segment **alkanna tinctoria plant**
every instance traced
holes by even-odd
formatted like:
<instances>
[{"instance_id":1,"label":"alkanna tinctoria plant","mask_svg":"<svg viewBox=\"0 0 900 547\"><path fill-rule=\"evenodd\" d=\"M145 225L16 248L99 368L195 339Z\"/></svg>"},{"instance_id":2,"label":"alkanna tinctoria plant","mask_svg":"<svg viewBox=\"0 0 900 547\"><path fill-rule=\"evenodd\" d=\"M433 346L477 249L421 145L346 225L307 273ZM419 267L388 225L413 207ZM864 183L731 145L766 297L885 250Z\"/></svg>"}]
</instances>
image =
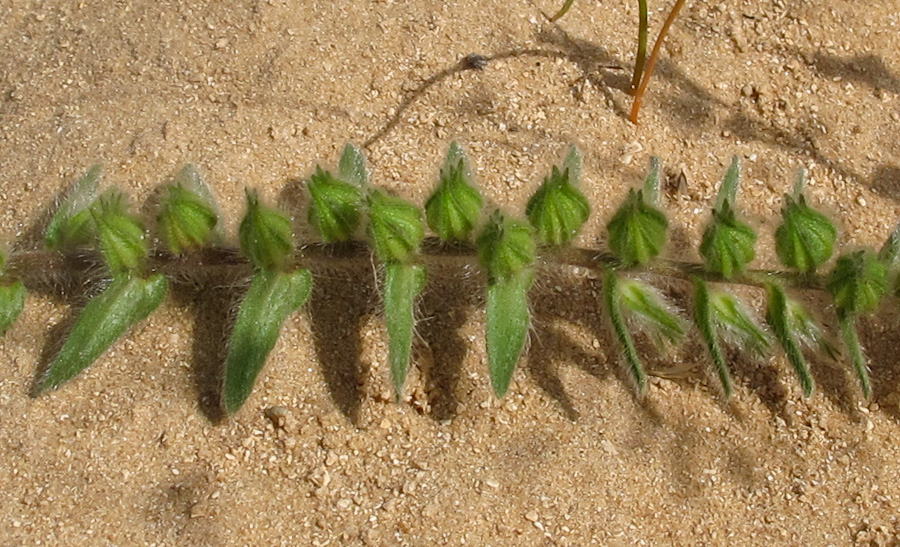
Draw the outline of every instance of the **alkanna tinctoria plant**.
<instances>
[{"instance_id":1,"label":"alkanna tinctoria plant","mask_svg":"<svg viewBox=\"0 0 900 547\"><path fill-rule=\"evenodd\" d=\"M347 144L334 171L317 167L304 186L308 196L307 221L319 238L299 246L289 214L263 202L255 190L246 190L246 212L238 231L239 251L250 278L231 324L227 353L221 366L219 401L225 414L235 414L246 401L288 317L307 303L314 281L309 265L316 259L315 248L334 248L362 238L374 257L388 339L388 367L397 399L403 398L415 336L417 302L427 284L428 257L451 252L479 265L485 283L485 342L491 386L498 397L506 395L527 343L531 320L530 294L540 262L582 266L603 285L597 300L620 352L623 372L640 395L648 389L640 339L666 350L693 332L706 348L724 398L733 392L729 355L764 356L780 345L797 376L804 397L812 395L815 384L806 358L814 354L840 359L840 351L796 292L823 289L832 297L842 343L865 398L873 392L858 332L860 318L876 310L887 291L897 292L900 263L900 227L893 232L878 254L870 249L851 250L838 257L827 275L818 273L831 260L838 234L832 221L807 202L804 171L785 198L775 238L776 254L787 271L750 270L758 235L741 216L738 203L741 169L736 157L727 170L699 246L702 265L662 259L669 227L660 192L661 166L655 158L643 186L630 190L607 224L607 251L574 248L573 242L592 211L580 187L582 156L574 145L559 166L554 166L527 202L523 216L485 205L465 151L455 142L450 144L436 187L423 208L371 185L363 153ZM219 211L212 194L195 167L187 165L158 194L152 235L118 188L99 191L100 166L92 167L64 198L44 231L47 251L22 251L0 256L0 332L6 332L23 309L35 254L98 256L107 274L103 289L84 306L57 354L38 374L33 388L36 395L56 388L79 374L136 324L149 316L165 299L170 283L180 281L166 267L193 255L232 250L219 226ZM686 279L691 289L685 315L648 279ZM733 288L740 285L760 287L765 293L766 310L761 320Z\"/></svg>"}]
</instances>

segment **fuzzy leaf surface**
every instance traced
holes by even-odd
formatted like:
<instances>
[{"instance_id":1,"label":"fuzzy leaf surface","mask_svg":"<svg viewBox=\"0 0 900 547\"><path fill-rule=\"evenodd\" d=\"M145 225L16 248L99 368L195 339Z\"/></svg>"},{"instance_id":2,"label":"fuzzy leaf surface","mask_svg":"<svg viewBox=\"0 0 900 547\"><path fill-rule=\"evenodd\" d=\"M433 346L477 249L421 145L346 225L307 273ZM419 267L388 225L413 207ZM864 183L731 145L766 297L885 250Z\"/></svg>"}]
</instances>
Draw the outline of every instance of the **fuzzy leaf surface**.
<instances>
[{"instance_id":1,"label":"fuzzy leaf surface","mask_svg":"<svg viewBox=\"0 0 900 547\"><path fill-rule=\"evenodd\" d=\"M831 257L837 236L837 231L832 221L826 216L807 205L804 195L800 193L796 198L789 195L785 196L785 205L782 210L782 222L775 232L776 252L783 265L805 273L812 273Z\"/></svg>"},{"instance_id":2,"label":"fuzzy leaf surface","mask_svg":"<svg viewBox=\"0 0 900 547\"><path fill-rule=\"evenodd\" d=\"M560 246L569 244L587 220L590 212L590 207L586 198L573 182L573 176L566 170L562 172L554 165L551 175L545 179L537 191L529 200L526 206L526 215L541 243L553 246Z\"/></svg>"},{"instance_id":3,"label":"fuzzy leaf surface","mask_svg":"<svg viewBox=\"0 0 900 547\"><path fill-rule=\"evenodd\" d=\"M416 256L425 235L425 229L422 211L415 205L402 199L390 196L379 190L373 190L368 197L369 215L368 236L378 258L384 263L408 263Z\"/></svg>"},{"instance_id":4,"label":"fuzzy leaf surface","mask_svg":"<svg viewBox=\"0 0 900 547\"><path fill-rule=\"evenodd\" d=\"M695 282L694 305L694 319L703 340L711 356L726 399L730 397L733 391L730 370L723 354L719 339L719 333L717 328L709 289L707 283L697 278Z\"/></svg>"},{"instance_id":5,"label":"fuzzy leaf surface","mask_svg":"<svg viewBox=\"0 0 900 547\"><path fill-rule=\"evenodd\" d=\"M528 224L506 216L498 210L492 214L485 228L476 241L479 262L488 274L489 280L502 280L510 278L531 267L535 260L536 254L536 248L531 229Z\"/></svg>"},{"instance_id":6,"label":"fuzzy leaf surface","mask_svg":"<svg viewBox=\"0 0 900 547\"><path fill-rule=\"evenodd\" d=\"M392 379L397 399L401 399L408 371L415 324L415 301L426 285L426 269L420 264L394 264L386 264L383 298L385 316L389 340L389 357Z\"/></svg>"},{"instance_id":7,"label":"fuzzy leaf surface","mask_svg":"<svg viewBox=\"0 0 900 547\"><path fill-rule=\"evenodd\" d=\"M768 300L766 319L776 339L785 351L786 355L796 374L800 383L805 397L811 396L814 389L814 381L807 362L802 351L801 344L808 346L812 344L825 345L821 330L808 313L799 303L788 298L783 288L774 284L766 285Z\"/></svg>"},{"instance_id":8,"label":"fuzzy leaf surface","mask_svg":"<svg viewBox=\"0 0 900 547\"><path fill-rule=\"evenodd\" d=\"M241 304L231 335L226 359L222 398L223 406L228 415L236 413L249 396L268 355L274 347L286 319L307 302L312 286L312 276L309 270L301 269L290 273L261 270L254 272L250 287Z\"/></svg>"},{"instance_id":9,"label":"fuzzy leaf surface","mask_svg":"<svg viewBox=\"0 0 900 547\"><path fill-rule=\"evenodd\" d=\"M124 195L118 189L111 189L103 194L92 206L90 210L97 236L100 251L108 267L113 273L134 272L148 253L148 245L144 228L138 218L129 212L129 205Z\"/></svg>"},{"instance_id":10,"label":"fuzzy leaf surface","mask_svg":"<svg viewBox=\"0 0 900 547\"><path fill-rule=\"evenodd\" d=\"M239 228L239 239L242 252L248 257L255 268L267 270L285 270L292 258L294 250L293 229L290 219L281 212L260 203L257 192L248 190L246 194L248 206L246 214Z\"/></svg>"},{"instance_id":11,"label":"fuzzy leaf surface","mask_svg":"<svg viewBox=\"0 0 900 547\"><path fill-rule=\"evenodd\" d=\"M730 279L744 272L748 263L754 260L757 235L751 227L737 219L729 201L725 201L721 208L713 210L713 220L704 233L699 251L705 260L707 270L721 275L726 279Z\"/></svg>"},{"instance_id":12,"label":"fuzzy leaf surface","mask_svg":"<svg viewBox=\"0 0 900 547\"><path fill-rule=\"evenodd\" d=\"M133 325L143 320L161 304L167 292L168 283L164 275L157 274L146 279L128 275L118 277L100 294L89 302L82 311L58 354L51 363L46 373L37 386L38 393L53 389L76 376L99 357Z\"/></svg>"},{"instance_id":13,"label":"fuzzy leaf surface","mask_svg":"<svg viewBox=\"0 0 900 547\"><path fill-rule=\"evenodd\" d=\"M833 296L839 316L855 315L873 311L877 308L880 301L887 289L887 267L872 251L864 250L841 256L837 261L827 283L827 287Z\"/></svg>"},{"instance_id":14,"label":"fuzzy leaf surface","mask_svg":"<svg viewBox=\"0 0 900 547\"><path fill-rule=\"evenodd\" d=\"M22 281L16 281L9 284L4 284L0 285L0 336L2 336L14 323L23 310L27 291Z\"/></svg>"},{"instance_id":15,"label":"fuzzy leaf surface","mask_svg":"<svg viewBox=\"0 0 900 547\"><path fill-rule=\"evenodd\" d=\"M665 243L668 224L667 218L660 210L645 202L642 190L631 189L625 202L619 209L607 226L610 248L614 255L626 266L644 265L660 253Z\"/></svg>"},{"instance_id":16,"label":"fuzzy leaf surface","mask_svg":"<svg viewBox=\"0 0 900 547\"><path fill-rule=\"evenodd\" d=\"M362 195L359 186L333 177L329 172L317 167L316 172L311 178L307 186L311 199L308 215L308 220L326 243L345 241L351 239L359 226L361 218Z\"/></svg>"},{"instance_id":17,"label":"fuzzy leaf surface","mask_svg":"<svg viewBox=\"0 0 900 547\"><path fill-rule=\"evenodd\" d=\"M639 394L643 395L647 388L647 376L622 312L622 294L620 288L621 278L612 270L607 268L603 282L603 308L610 320L617 340L622 347L627 367L627 371Z\"/></svg>"},{"instance_id":18,"label":"fuzzy leaf surface","mask_svg":"<svg viewBox=\"0 0 900 547\"><path fill-rule=\"evenodd\" d=\"M684 336L687 326L684 320L675 314L670 306L657 289L641 281L619 278L617 284L618 298L621 303L621 310L644 329L657 347L662 350L666 343L677 344Z\"/></svg>"},{"instance_id":19,"label":"fuzzy leaf surface","mask_svg":"<svg viewBox=\"0 0 900 547\"><path fill-rule=\"evenodd\" d=\"M188 164L177 175L173 184L167 185L163 191L157 216L157 229L164 243L172 254L180 254L187 249L201 247L210 241L218 222L218 210L210 192L195 166Z\"/></svg>"},{"instance_id":20,"label":"fuzzy leaf surface","mask_svg":"<svg viewBox=\"0 0 900 547\"><path fill-rule=\"evenodd\" d=\"M99 181L102 171L102 167L99 163L90 168L86 174L76 182L72 190L61 203L59 209L51 219L45 231L45 244L48 249L59 250L89 243L94 238L94 229L90 212L90 207L96 198Z\"/></svg>"},{"instance_id":21,"label":"fuzzy leaf surface","mask_svg":"<svg viewBox=\"0 0 900 547\"><path fill-rule=\"evenodd\" d=\"M526 344L531 320L528 299L528 292L534 280L534 269L524 268L506 277L496 278L488 282L486 312L486 344L489 369L492 385L496 396L502 398L507 392L517 364Z\"/></svg>"},{"instance_id":22,"label":"fuzzy leaf surface","mask_svg":"<svg viewBox=\"0 0 900 547\"><path fill-rule=\"evenodd\" d=\"M467 241L480 218L483 204L483 198L473 182L473 175L466 156L462 148L454 141L450 145L445 162L440 174L439 186L426 202L425 209L428 226L444 241Z\"/></svg>"}]
</instances>

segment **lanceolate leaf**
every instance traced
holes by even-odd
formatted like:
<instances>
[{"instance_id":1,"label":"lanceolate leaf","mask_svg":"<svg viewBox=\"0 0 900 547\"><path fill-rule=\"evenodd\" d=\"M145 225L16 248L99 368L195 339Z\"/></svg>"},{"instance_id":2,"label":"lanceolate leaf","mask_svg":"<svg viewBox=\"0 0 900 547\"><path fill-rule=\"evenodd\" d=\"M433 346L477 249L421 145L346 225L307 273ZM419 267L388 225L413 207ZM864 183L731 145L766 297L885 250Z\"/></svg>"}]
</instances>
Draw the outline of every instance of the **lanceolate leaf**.
<instances>
[{"instance_id":1,"label":"lanceolate leaf","mask_svg":"<svg viewBox=\"0 0 900 547\"><path fill-rule=\"evenodd\" d=\"M713 360L717 374L726 398L730 397L733 391L730 372L721 348L708 286L704 281L697 279L695 283L694 308L694 319Z\"/></svg>"},{"instance_id":2,"label":"lanceolate leaf","mask_svg":"<svg viewBox=\"0 0 900 547\"><path fill-rule=\"evenodd\" d=\"M638 354L632 337L627 326L621 310L621 292L619 288L620 280L618 274L608 269L604 275L603 288L603 307L611 322L617 340L622 347L627 366L628 373L635 385L639 394L643 395L646 391L647 377L642 363Z\"/></svg>"},{"instance_id":3,"label":"lanceolate leaf","mask_svg":"<svg viewBox=\"0 0 900 547\"><path fill-rule=\"evenodd\" d=\"M801 348L801 342L808 344L812 342L814 337L821 340L821 334L817 332L818 328L807 313L799 304L788 299L782 287L774 284L767 285L768 303L766 320L779 343L785 351L788 359L795 371L800 382L805 397L811 396L814 389L814 382Z\"/></svg>"},{"instance_id":4,"label":"lanceolate leaf","mask_svg":"<svg viewBox=\"0 0 900 547\"><path fill-rule=\"evenodd\" d=\"M41 392L52 389L73 378L93 362L133 325L144 319L160 305L165 297L168 284L165 276L158 274L146 279L126 274L117 278L99 295L93 299L85 306L60 351L37 386L37 391Z\"/></svg>"},{"instance_id":5,"label":"lanceolate leaf","mask_svg":"<svg viewBox=\"0 0 900 547\"><path fill-rule=\"evenodd\" d=\"M22 281L15 281L8 284L0 284L0 336L2 336L16 320L24 308L24 302L27 292Z\"/></svg>"},{"instance_id":6,"label":"lanceolate leaf","mask_svg":"<svg viewBox=\"0 0 900 547\"><path fill-rule=\"evenodd\" d=\"M664 350L666 343L674 344L679 342L686 332L686 326L683 320L674 313L657 290L644 282L626 279L617 279L617 286L622 311L645 331L660 350Z\"/></svg>"},{"instance_id":7,"label":"lanceolate leaf","mask_svg":"<svg viewBox=\"0 0 900 547\"><path fill-rule=\"evenodd\" d=\"M307 269L301 269L290 273L260 270L254 273L249 290L241 304L229 342L222 396L222 401L225 411L230 414L237 412L250 394L257 377L276 342L286 318L306 303L311 291L313 277Z\"/></svg>"},{"instance_id":8,"label":"lanceolate leaf","mask_svg":"<svg viewBox=\"0 0 900 547\"><path fill-rule=\"evenodd\" d=\"M737 348L762 357L771 347L771 341L769 335L752 317L746 306L736 296L720 291L710 291L710 301L714 318L721 338L727 343Z\"/></svg>"},{"instance_id":9,"label":"lanceolate leaf","mask_svg":"<svg viewBox=\"0 0 900 547\"><path fill-rule=\"evenodd\" d=\"M489 280L487 291L486 320L486 344L490 375L495 394L502 398L507 392L518 361L526 343L530 324L530 314L528 300L528 292L533 282L535 271L531 268L525 268L507 277Z\"/></svg>"},{"instance_id":10,"label":"lanceolate leaf","mask_svg":"<svg viewBox=\"0 0 900 547\"><path fill-rule=\"evenodd\" d=\"M389 357L391 368L391 374L397 398L401 400L409 365L415 322L415 300L424 288L426 281L426 272L424 266L417 264L395 264L386 264L383 298L389 341Z\"/></svg>"}]
</instances>

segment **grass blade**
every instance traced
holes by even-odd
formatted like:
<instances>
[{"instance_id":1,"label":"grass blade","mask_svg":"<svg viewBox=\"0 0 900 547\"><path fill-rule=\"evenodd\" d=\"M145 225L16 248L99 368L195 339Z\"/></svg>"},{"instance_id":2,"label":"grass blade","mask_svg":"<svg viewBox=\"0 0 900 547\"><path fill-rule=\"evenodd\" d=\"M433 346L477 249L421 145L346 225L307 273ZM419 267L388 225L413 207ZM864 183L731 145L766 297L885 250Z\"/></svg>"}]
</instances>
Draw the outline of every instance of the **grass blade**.
<instances>
[{"instance_id":1,"label":"grass blade","mask_svg":"<svg viewBox=\"0 0 900 547\"><path fill-rule=\"evenodd\" d=\"M222 400L225 411L230 415L238 411L249 396L268 355L274 347L286 318L308 301L312 286L312 276L309 270L301 269L290 273L281 273L272 271L260 270L253 275L250 287L241 304L231 336L225 366Z\"/></svg>"},{"instance_id":2,"label":"grass blade","mask_svg":"<svg viewBox=\"0 0 900 547\"><path fill-rule=\"evenodd\" d=\"M404 385L407 376L415 324L415 300L424 288L426 281L426 270L422 265L416 264L411 265L392 263L386 265L386 272L383 298L389 341L389 355L391 374L397 400L402 398Z\"/></svg>"},{"instance_id":3,"label":"grass blade","mask_svg":"<svg viewBox=\"0 0 900 547\"><path fill-rule=\"evenodd\" d=\"M166 295L168 283L164 275L158 274L146 279L126 275L118 277L99 295L90 301L82 311L62 348L36 387L37 394L52 389L73 378L97 359L133 325L149 316L162 302Z\"/></svg>"},{"instance_id":4,"label":"grass blade","mask_svg":"<svg viewBox=\"0 0 900 547\"><path fill-rule=\"evenodd\" d=\"M487 290L486 323L486 343L490 374L493 387L497 397L503 397L508 390L514 371L525 345L530 325L530 314L528 300L528 292L534 280L534 269L525 268L507 277L495 278L489 282Z\"/></svg>"}]
</instances>

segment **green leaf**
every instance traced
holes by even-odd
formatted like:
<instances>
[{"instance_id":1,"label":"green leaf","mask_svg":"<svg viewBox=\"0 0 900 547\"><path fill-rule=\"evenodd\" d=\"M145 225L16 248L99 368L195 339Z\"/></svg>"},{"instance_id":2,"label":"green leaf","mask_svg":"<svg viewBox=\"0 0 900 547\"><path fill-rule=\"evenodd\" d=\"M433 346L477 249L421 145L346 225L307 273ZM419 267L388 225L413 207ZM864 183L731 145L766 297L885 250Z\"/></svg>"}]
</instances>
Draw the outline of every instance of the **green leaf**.
<instances>
[{"instance_id":1,"label":"green leaf","mask_svg":"<svg viewBox=\"0 0 900 547\"><path fill-rule=\"evenodd\" d=\"M524 222L507 217L497 209L491 216L481 235L477 239L476 243L479 262L486 271L490 280L503 280L508 279L531 267L535 260L536 254L536 248L530 227Z\"/></svg>"},{"instance_id":2,"label":"green leaf","mask_svg":"<svg viewBox=\"0 0 900 547\"><path fill-rule=\"evenodd\" d=\"M247 190L246 194L248 205L247 212L239 228L239 239L242 252L248 257L255 268L267 270L285 270L292 260L294 250L293 231L290 219L282 213L274 209L261 204L256 191Z\"/></svg>"},{"instance_id":3,"label":"green leaf","mask_svg":"<svg viewBox=\"0 0 900 547\"><path fill-rule=\"evenodd\" d=\"M710 353L721 385L726 398L730 398L733 391L731 377L728 365L725 360L719 341L719 335L714 316L713 305L712 307L710 292L706 283L699 279L695 279L694 314L695 322Z\"/></svg>"},{"instance_id":4,"label":"green leaf","mask_svg":"<svg viewBox=\"0 0 900 547\"><path fill-rule=\"evenodd\" d=\"M428 226L444 241L456 240L461 241L468 240L481 215L483 199L473 182L473 176L465 152L455 141L450 145L445 162L440 174L439 186L426 202L425 209Z\"/></svg>"},{"instance_id":5,"label":"green leaf","mask_svg":"<svg viewBox=\"0 0 900 547\"><path fill-rule=\"evenodd\" d=\"M50 221L45 232L45 244L48 249L55 250L65 249L89 243L94 238L94 230L90 212L90 208L96 197L99 180L102 172L102 167L99 163L90 168L83 177L79 179L60 205L59 209Z\"/></svg>"},{"instance_id":6,"label":"green leaf","mask_svg":"<svg viewBox=\"0 0 900 547\"><path fill-rule=\"evenodd\" d=\"M408 371L415 323L415 300L424 288L426 283L426 272L424 266L417 264L387 264L383 298L389 341L389 357L391 368L391 374L397 399L401 400Z\"/></svg>"},{"instance_id":7,"label":"green leaf","mask_svg":"<svg viewBox=\"0 0 900 547\"><path fill-rule=\"evenodd\" d=\"M857 376L863 395L866 399L870 399L872 394L871 382L868 371L867 360L862 349L858 336L856 325L856 316L852 315L839 316L839 324L843 340L850 354L851 363Z\"/></svg>"},{"instance_id":8,"label":"green leaf","mask_svg":"<svg viewBox=\"0 0 900 547\"><path fill-rule=\"evenodd\" d=\"M621 308L622 294L619 288L620 278L613 270L607 268L603 283L603 307L610 319L617 340L622 347L627 366L627 371L640 395L646 393L647 377L644 368L636 349L633 339L624 319Z\"/></svg>"},{"instance_id":9,"label":"green leaf","mask_svg":"<svg viewBox=\"0 0 900 547\"><path fill-rule=\"evenodd\" d=\"M346 144L339 162L339 167L338 171L340 179L355 186L361 190L368 186L368 172L366 165L365 157L361 150L360 150L350 143Z\"/></svg>"},{"instance_id":10,"label":"green leaf","mask_svg":"<svg viewBox=\"0 0 900 547\"><path fill-rule=\"evenodd\" d=\"M661 173L661 165L658 157L650 157L650 170L645 180L643 190L645 199L648 204L655 206L659 204L660 195Z\"/></svg>"},{"instance_id":11,"label":"green leaf","mask_svg":"<svg viewBox=\"0 0 900 547\"><path fill-rule=\"evenodd\" d=\"M210 192L194 165L188 164L177 175L173 184L167 185L163 190L157 217L157 229L164 243L173 254L181 254L185 249L201 247L210 241L218 221L217 208Z\"/></svg>"},{"instance_id":12,"label":"green leaf","mask_svg":"<svg viewBox=\"0 0 900 547\"><path fill-rule=\"evenodd\" d=\"M608 224L609 242L612 253L626 266L644 265L661 252L666 240L666 233L668 222L665 216L660 210L645 202L642 190L631 189L626 200Z\"/></svg>"},{"instance_id":13,"label":"green leaf","mask_svg":"<svg viewBox=\"0 0 900 547\"><path fill-rule=\"evenodd\" d=\"M369 220L367 234L379 260L386 263L408 263L417 256L420 245L424 239L425 231L422 212L417 206L402 199L390 196L379 190L373 190L368 196Z\"/></svg>"},{"instance_id":14,"label":"green leaf","mask_svg":"<svg viewBox=\"0 0 900 547\"><path fill-rule=\"evenodd\" d=\"M551 175L545 179L539 189L529 200L526 207L526 216L533 227L538 238L544 245L560 246L569 244L587 220L590 212L589 202L577 187L577 179L567 170L561 171L554 165Z\"/></svg>"},{"instance_id":15,"label":"green leaf","mask_svg":"<svg viewBox=\"0 0 900 547\"><path fill-rule=\"evenodd\" d=\"M579 187L582 169L582 155L577 146L572 145L565 159L564 159L561 171L568 172L568 183L573 186Z\"/></svg>"},{"instance_id":16,"label":"green leaf","mask_svg":"<svg viewBox=\"0 0 900 547\"><path fill-rule=\"evenodd\" d=\"M308 216L309 223L316 229L326 243L350 240L360 225L362 196L359 186L336 179L328 172L317 166L316 172L311 178L307 186L311 196L311 201Z\"/></svg>"},{"instance_id":17,"label":"green leaf","mask_svg":"<svg viewBox=\"0 0 900 547\"><path fill-rule=\"evenodd\" d=\"M287 318L307 302L312 286L312 276L309 270L302 269L289 273L270 271L262 269L253 274L250 287L241 304L229 342L225 366L225 375L221 397L224 409L228 415L236 413L250 395L258 375L275 345Z\"/></svg>"},{"instance_id":18,"label":"green leaf","mask_svg":"<svg viewBox=\"0 0 900 547\"><path fill-rule=\"evenodd\" d=\"M807 205L803 191L804 172L801 170L795 190L795 196L785 195L785 205L782 210L782 222L775 234L777 255L785 266L796 269L803 273L812 273L821 265L831 257L838 232L830 219Z\"/></svg>"},{"instance_id":19,"label":"green leaf","mask_svg":"<svg viewBox=\"0 0 900 547\"><path fill-rule=\"evenodd\" d=\"M757 323L741 300L730 294L719 291L710 291L710 301L719 336L730 345L757 355L762 356L768 352L772 345L769 334Z\"/></svg>"},{"instance_id":20,"label":"green leaf","mask_svg":"<svg viewBox=\"0 0 900 547\"><path fill-rule=\"evenodd\" d=\"M729 202L732 208L736 205L737 192L739 188L741 172L739 159L736 155L732 157L732 162L724 178L718 194L715 210L722 211L726 205Z\"/></svg>"},{"instance_id":21,"label":"green leaf","mask_svg":"<svg viewBox=\"0 0 900 547\"><path fill-rule=\"evenodd\" d=\"M144 228L140 221L129 210L129 205L125 196L118 189L109 189L91 207L90 212L97 234L99 249L107 266L113 273L132 272L136 271L148 253L148 245Z\"/></svg>"},{"instance_id":22,"label":"green leaf","mask_svg":"<svg viewBox=\"0 0 900 547\"><path fill-rule=\"evenodd\" d=\"M863 250L839 257L837 262L827 282L827 288L834 297L835 303L839 316L855 315L876 310L887 288L887 268L872 251Z\"/></svg>"},{"instance_id":23,"label":"green leaf","mask_svg":"<svg viewBox=\"0 0 900 547\"><path fill-rule=\"evenodd\" d=\"M713 220L704 233L700 248L700 254L704 257L707 270L722 275L725 279L730 279L744 272L748 263L754 259L755 255L754 247L758 236L751 227L737 219L729 201L726 200L720 209L713 209Z\"/></svg>"},{"instance_id":24,"label":"green leaf","mask_svg":"<svg viewBox=\"0 0 900 547\"><path fill-rule=\"evenodd\" d=\"M801 344L808 347L819 346L824 348L829 347L824 339L821 329L815 322L807 311L797 302L788 298L783 288L774 284L766 284L768 302L766 320L779 343L785 351L788 359L794 369L802 388L805 397L810 397L814 389L814 381L801 348Z\"/></svg>"},{"instance_id":25,"label":"green leaf","mask_svg":"<svg viewBox=\"0 0 900 547\"><path fill-rule=\"evenodd\" d=\"M530 314L528 300L528 292L534 280L534 269L525 267L505 277L496 277L489 281L487 289L486 324L486 345L491 381L496 396L502 398L507 392L517 364L526 343L530 324Z\"/></svg>"},{"instance_id":26,"label":"green leaf","mask_svg":"<svg viewBox=\"0 0 900 547\"><path fill-rule=\"evenodd\" d=\"M677 344L683 337L687 327L686 323L672 311L670 306L656 289L641 281L619 278L617 282L617 289L622 310L644 330L659 349L664 350L666 343Z\"/></svg>"},{"instance_id":27,"label":"green leaf","mask_svg":"<svg viewBox=\"0 0 900 547\"><path fill-rule=\"evenodd\" d=\"M8 284L0 284L0 337L12 326L24 308L24 303L27 291L22 281L15 281Z\"/></svg>"},{"instance_id":28,"label":"green leaf","mask_svg":"<svg viewBox=\"0 0 900 547\"><path fill-rule=\"evenodd\" d=\"M897 225L883 245L879 253L879 259L887 266L890 271L896 270L900 261L900 225Z\"/></svg>"},{"instance_id":29,"label":"green leaf","mask_svg":"<svg viewBox=\"0 0 900 547\"><path fill-rule=\"evenodd\" d=\"M126 275L115 278L107 288L85 306L60 351L37 386L38 393L53 389L73 378L97 359L132 326L148 317L164 300L168 285L165 275L157 274L147 279Z\"/></svg>"}]
</instances>

